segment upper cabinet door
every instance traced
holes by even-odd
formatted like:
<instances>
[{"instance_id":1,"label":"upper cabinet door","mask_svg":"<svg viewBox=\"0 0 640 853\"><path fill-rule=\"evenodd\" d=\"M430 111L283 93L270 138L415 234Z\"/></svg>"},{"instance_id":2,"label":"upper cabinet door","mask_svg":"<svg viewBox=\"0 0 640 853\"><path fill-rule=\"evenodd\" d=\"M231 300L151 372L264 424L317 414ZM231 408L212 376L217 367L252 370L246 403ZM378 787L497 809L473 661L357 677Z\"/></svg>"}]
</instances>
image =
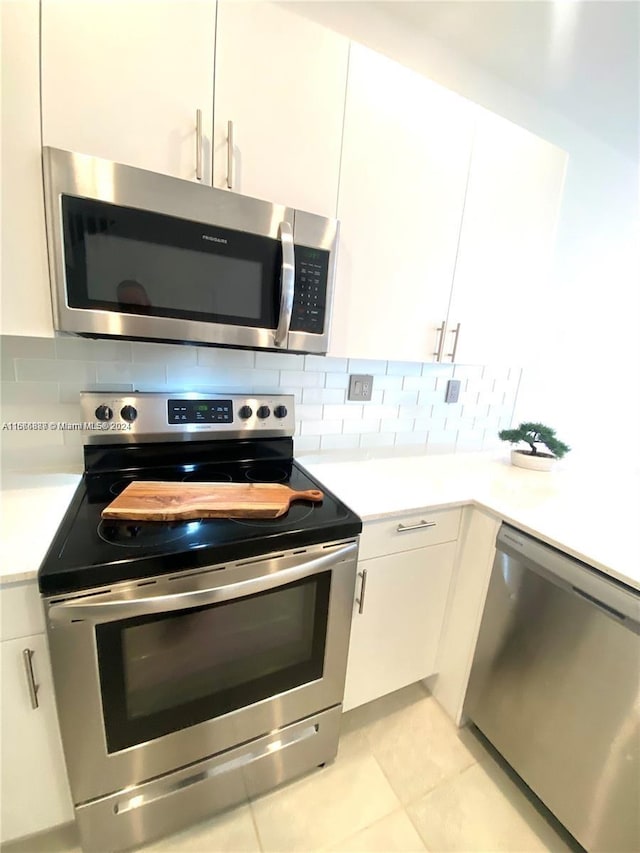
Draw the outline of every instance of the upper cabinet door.
<instances>
[{"instance_id":1,"label":"upper cabinet door","mask_svg":"<svg viewBox=\"0 0 640 853\"><path fill-rule=\"evenodd\" d=\"M211 149L215 31L215 0L96 0L42 0L42 107L44 144L107 159L194 181L200 173L202 182L211 185ZM202 148L198 145L197 111L201 111Z\"/></svg>"},{"instance_id":2,"label":"upper cabinet door","mask_svg":"<svg viewBox=\"0 0 640 853\"><path fill-rule=\"evenodd\" d=\"M350 57L338 209L341 226L330 355L421 361L436 361L442 326L447 315L472 142L475 106L410 70L366 48L353 44Z\"/></svg>"},{"instance_id":3,"label":"upper cabinet door","mask_svg":"<svg viewBox=\"0 0 640 853\"><path fill-rule=\"evenodd\" d=\"M487 110L480 110L472 158L447 329L445 360L480 364L505 363L522 365L535 355L543 328L540 312L554 303L548 292L548 279L567 160L566 152Z\"/></svg>"},{"instance_id":4,"label":"upper cabinet door","mask_svg":"<svg viewBox=\"0 0 640 853\"><path fill-rule=\"evenodd\" d=\"M20 2L0 2L1 32L2 87L0 127L1 139L1 220L0 334L53 337L53 327L46 251L42 171L40 124L39 0L20 0Z\"/></svg>"},{"instance_id":5,"label":"upper cabinet door","mask_svg":"<svg viewBox=\"0 0 640 853\"><path fill-rule=\"evenodd\" d=\"M214 186L332 217L336 215L341 139L349 44L347 39L300 16L270 3L223 0L218 5L216 52L214 147Z\"/></svg>"}]
</instances>

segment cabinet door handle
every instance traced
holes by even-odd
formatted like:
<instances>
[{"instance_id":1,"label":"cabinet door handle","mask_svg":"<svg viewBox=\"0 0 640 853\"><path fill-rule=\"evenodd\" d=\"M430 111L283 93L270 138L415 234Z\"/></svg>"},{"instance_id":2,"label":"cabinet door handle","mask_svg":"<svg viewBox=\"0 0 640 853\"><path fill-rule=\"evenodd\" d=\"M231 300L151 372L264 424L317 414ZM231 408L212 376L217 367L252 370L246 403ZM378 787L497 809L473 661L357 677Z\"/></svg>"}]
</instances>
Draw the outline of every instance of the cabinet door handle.
<instances>
[{"instance_id":1,"label":"cabinet door handle","mask_svg":"<svg viewBox=\"0 0 640 853\"><path fill-rule=\"evenodd\" d=\"M233 189L233 175L234 153L234 134L233 121L229 120L227 124L227 185L228 189Z\"/></svg>"},{"instance_id":2,"label":"cabinet door handle","mask_svg":"<svg viewBox=\"0 0 640 853\"><path fill-rule=\"evenodd\" d=\"M355 599L356 602L359 606L358 610L359 614L362 614L364 610L365 596L366 591L367 575L367 569L362 570L364 571L358 572L358 575L362 580L360 593L360 597Z\"/></svg>"},{"instance_id":3,"label":"cabinet door handle","mask_svg":"<svg viewBox=\"0 0 640 853\"><path fill-rule=\"evenodd\" d=\"M196 113L196 168L195 172L197 181L201 181L203 176L202 166L203 154L202 122L202 110L197 108Z\"/></svg>"},{"instance_id":4,"label":"cabinet door handle","mask_svg":"<svg viewBox=\"0 0 640 853\"><path fill-rule=\"evenodd\" d=\"M434 527L437 525L437 522L431 521L421 520L419 523L411 525L405 525L401 523L397 525L397 532L401 533L414 530L420 529L424 529Z\"/></svg>"},{"instance_id":5,"label":"cabinet door handle","mask_svg":"<svg viewBox=\"0 0 640 853\"><path fill-rule=\"evenodd\" d=\"M445 340L446 330L446 320L442 320L442 325L437 328L436 332L440 334L438 345L436 350L433 354L435 357L436 362L441 362L443 357L444 344Z\"/></svg>"},{"instance_id":6,"label":"cabinet door handle","mask_svg":"<svg viewBox=\"0 0 640 853\"><path fill-rule=\"evenodd\" d=\"M23 661L27 678L27 682L31 703L32 709L36 710L39 706L37 695L40 686L35 681L32 660L34 654L33 650L27 648L23 650Z\"/></svg>"},{"instance_id":7,"label":"cabinet door handle","mask_svg":"<svg viewBox=\"0 0 640 853\"><path fill-rule=\"evenodd\" d=\"M461 323L458 323L455 330L453 330L454 338L454 344L452 352L446 356L451 358L451 362L455 362L456 353L458 345L460 328L461 328Z\"/></svg>"}]
</instances>

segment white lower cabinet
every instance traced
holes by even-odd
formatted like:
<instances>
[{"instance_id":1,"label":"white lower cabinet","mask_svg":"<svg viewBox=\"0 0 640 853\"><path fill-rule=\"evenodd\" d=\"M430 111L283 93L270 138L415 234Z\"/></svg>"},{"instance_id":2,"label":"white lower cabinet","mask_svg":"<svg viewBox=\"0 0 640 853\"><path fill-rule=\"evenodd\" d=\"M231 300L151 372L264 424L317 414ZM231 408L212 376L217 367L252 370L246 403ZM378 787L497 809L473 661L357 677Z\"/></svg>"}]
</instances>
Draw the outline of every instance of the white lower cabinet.
<instances>
[{"instance_id":1,"label":"white lower cabinet","mask_svg":"<svg viewBox=\"0 0 640 853\"><path fill-rule=\"evenodd\" d=\"M0 644L2 681L1 692L2 711L1 728L1 773L0 840L4 842L41 831L72 820L74 816L63 755L53 691L52 674L46 637L43 633L4 641Z\"/></svg>"},{"instance_id":2,"label":"white lower cabinet","mask_svg":"<svg viewBox=\"0 0 640 853\"><path fill-rule=\"evenodd\" d=\"M349 710L407 685L435 674L440 638L456 552L456 541L460 509L423 515L416 519L394 519L386 539L381 538L381 528L390 526L390 521L375 522L369 529L365 526L361 553L370 554L370 543L375 543L383 555L359 560L343 709ZM425 534L433 536L436 543L422 547ZM451 541L437 542L438 537L448 537Z\"/></svg>"}]
</instances>

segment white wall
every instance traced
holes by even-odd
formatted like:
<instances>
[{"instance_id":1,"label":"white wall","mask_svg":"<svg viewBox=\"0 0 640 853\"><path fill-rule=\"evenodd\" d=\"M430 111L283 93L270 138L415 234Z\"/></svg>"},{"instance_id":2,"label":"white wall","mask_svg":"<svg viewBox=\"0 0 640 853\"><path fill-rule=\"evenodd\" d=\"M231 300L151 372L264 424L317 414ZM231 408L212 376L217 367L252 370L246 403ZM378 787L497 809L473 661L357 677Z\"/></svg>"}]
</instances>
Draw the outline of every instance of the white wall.
<instances>
[{"instance_id":1,"label":"white wall","mask_svg":"<svg viewBox=\"0 0 640 853\"><path fill-rule=\"evenodd\" d=\"M548 322L539 334L539 367L524 370L514 418L548 422L577 454L595 444L612 452L623 449L615 439L615 429L634 429L640 414L640 294L638 165L563 116L473 64L437 40L419 33L387 13L383 4L337 2L296 2L290 7L417 70L441 84L530 130L570 153L564 198L559 220L552 283L556 296L549 306ZM505 319L512 310L524 310L535 294L519 292L515 281L513 305L504 306Z\"/></svg>"}]
</instances>

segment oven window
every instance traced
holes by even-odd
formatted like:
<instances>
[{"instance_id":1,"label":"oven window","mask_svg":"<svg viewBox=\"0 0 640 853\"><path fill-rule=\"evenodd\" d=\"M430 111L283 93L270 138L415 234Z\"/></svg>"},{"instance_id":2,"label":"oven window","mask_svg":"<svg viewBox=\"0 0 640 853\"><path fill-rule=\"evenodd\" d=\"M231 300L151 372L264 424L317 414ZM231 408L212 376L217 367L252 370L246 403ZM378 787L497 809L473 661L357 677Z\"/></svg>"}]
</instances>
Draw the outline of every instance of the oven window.
<instances>
[{"instance_id":1,"label":"oven window","mask_svg":"<svg viewBox=\"0 0 640 853\"><path fill-rule=\"evenodd\" d=\"M239 709L322 677L323 671L331 576L328 572L262 593L191 610L138 618L97 626L96 632L104 717L108 751L113 752Z\"/></svg>"},{"instance_id":2,"label":"oven window","mask_svg":"<svg viewBox=\"0 0 640 853\"><path fill-rule=\"evenodd\" d=\"M270 238L92 200L63 196L62 205L67 296L70 307L256 327L275 328L279 302L281 251L279 241Z\"/></svg>"}]
</instances>

